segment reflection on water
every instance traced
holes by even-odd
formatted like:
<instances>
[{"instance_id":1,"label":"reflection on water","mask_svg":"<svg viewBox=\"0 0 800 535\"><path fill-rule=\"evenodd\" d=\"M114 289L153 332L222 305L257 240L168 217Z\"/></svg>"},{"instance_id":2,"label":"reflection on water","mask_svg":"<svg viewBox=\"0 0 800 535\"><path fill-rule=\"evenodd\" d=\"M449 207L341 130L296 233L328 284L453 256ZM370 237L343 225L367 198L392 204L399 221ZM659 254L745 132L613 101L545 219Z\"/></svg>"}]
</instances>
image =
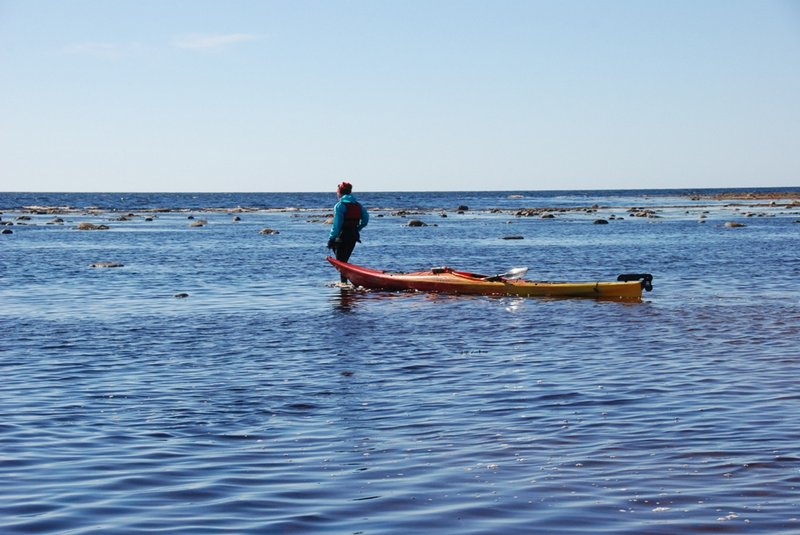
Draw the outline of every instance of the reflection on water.
<instances>
[{"instance_id":1,"label":"reflection on water","mask_svg":"<svg viewBox=\"0 0 800 535\"><path fill-rule=\"evenodd\" d=\"M358 299L358 291L353 288L345 288L343 287L339 289L338 293L333 293L332 295L335 307L339 312L352 312L355 305Z\"/></svg>"}]
</instances>

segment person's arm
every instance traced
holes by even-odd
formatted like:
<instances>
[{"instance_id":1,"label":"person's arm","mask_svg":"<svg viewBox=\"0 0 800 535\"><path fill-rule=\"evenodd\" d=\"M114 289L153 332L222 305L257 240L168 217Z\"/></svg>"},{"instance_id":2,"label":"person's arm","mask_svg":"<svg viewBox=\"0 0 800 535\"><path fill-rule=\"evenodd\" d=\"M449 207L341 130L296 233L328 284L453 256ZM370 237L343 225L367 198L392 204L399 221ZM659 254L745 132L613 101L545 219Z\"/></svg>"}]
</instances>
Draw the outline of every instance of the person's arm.
<instances>
[{"instance_id":1,"label":"person's arm","mask_svg":"<svg viewBox=\"0 0 800 535\"><path fill-rule=\"evenodd\" d=\"M366 227L369 221L369 215L367 210L362 204L361 207L361 216L360 223L358 229L359 231L365 227Z\"/></svg>"},{"instance_id":2,"label":"person's arm","mask_svg":"<svg viewBox=\"0 0 800 535\"><path fill-rule=\"evenodd\" d=\"M344 218L344 208L343 203L339 202L334 206L334 218L332 226L329 235L329 240L335 240L339 236Z\"/></svg>"}]
</instances>

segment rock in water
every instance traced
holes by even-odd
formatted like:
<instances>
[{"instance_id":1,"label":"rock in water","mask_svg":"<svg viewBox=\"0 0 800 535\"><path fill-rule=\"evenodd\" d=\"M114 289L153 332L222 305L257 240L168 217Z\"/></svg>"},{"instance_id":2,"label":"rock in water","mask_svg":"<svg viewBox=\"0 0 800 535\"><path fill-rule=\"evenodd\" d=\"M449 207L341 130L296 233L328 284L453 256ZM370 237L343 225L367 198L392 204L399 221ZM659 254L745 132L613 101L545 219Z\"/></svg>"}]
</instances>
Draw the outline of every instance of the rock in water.
<instances>
[{"instance_id":1,"label":"rock in water","mask_svg":"<svg viewBox=\"0 0 800 535\"><path fill-rule=\"evenodd\" d=\"M110 228L106 225L102 224L98 225L87 222L82 222L77 225L76 230L107 230Z\"/></svg>"}]
</instances>

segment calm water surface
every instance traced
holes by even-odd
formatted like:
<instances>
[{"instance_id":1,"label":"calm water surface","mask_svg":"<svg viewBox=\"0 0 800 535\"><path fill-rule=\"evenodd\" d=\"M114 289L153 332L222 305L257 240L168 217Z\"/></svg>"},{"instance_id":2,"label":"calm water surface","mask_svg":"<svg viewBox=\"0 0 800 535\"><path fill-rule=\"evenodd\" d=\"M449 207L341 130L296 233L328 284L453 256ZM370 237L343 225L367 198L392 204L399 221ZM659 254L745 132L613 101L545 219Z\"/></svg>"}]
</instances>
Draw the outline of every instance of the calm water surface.
<instances>
[{"instance_id":1,"label":"calm water surface","mask_svg":"<svg viewBox=\"0 0 800 535\"><path fill-rule=\"evenodd\" d=\"M352 261L370 266L410 271L443 264L489 274L526 264L529 278L548 280L612 280L621 272L653 272L655 290L638 303L368 292L335 286L338 276L323 258L332 195L236 196L0 195L3 222L15 222L0 239L0 527L1 533L413 533L800 533L800 206L742 206L639 192L586 192L570 194L428 194L405 200L401 194L364 194L361 199L376 210ZM598 212L568 211L552 219L513 216L515 208L540 206L587 207L600 204ZM53 225L53 214L31 214L21 207L34 204L78 207ZM656 207L659 218L631 217L625 207ZM83 221L108 224L107 231L75 231ZM238 216L214 207L259 206ZM406 227L409 216L425 220L427 228ZM209 221L206 227L191 229L189 215ZM118 262L123 268L90 268L95 262ZM137 213L128 221L116 221L121 209ZM419 210L415 216L396 215L399 208ZM744 228L725 228L725 221L742 221ZM191 211L146 212L169 206ZM458 204L470 204L469 212L455 213ZM608 226L591 224L614 215ZM268 226L281 234L259 235Z\"/></svg>"}]
</instances>

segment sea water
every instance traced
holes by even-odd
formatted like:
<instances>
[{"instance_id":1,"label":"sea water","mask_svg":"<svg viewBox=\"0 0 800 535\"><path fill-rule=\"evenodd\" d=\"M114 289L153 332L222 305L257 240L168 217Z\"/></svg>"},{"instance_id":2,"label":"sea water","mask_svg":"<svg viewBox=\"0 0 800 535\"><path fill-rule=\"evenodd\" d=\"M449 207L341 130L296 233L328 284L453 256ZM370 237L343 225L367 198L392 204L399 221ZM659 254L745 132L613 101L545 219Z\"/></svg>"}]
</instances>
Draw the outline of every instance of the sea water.
<instances>
[{"instance_id":1,"label":"sea water","mask_svg":"<svg viewBox=\"0 0 800 535\"><path fill-rule=\"evenodd\" d=\"M1 228L13 231L0 237L0 533L459 533L799 533L800 520L800 206L787 201L716 200L685 191L366 193L358 195L373 215L350 261L367 266L408 272L442 265L491 275L527 265L529 280L608 281L625 272L652 272L655 288L637 303L572 299L457 296L369 291L337 285L338 275L324 259L334 194L0 194ZM524 208L546 209L554 218L516 215ZM109 230L76 231L81 222L107 225ZM408 227L411 217L428 226Z\"/></svg>"}]
</instances>

